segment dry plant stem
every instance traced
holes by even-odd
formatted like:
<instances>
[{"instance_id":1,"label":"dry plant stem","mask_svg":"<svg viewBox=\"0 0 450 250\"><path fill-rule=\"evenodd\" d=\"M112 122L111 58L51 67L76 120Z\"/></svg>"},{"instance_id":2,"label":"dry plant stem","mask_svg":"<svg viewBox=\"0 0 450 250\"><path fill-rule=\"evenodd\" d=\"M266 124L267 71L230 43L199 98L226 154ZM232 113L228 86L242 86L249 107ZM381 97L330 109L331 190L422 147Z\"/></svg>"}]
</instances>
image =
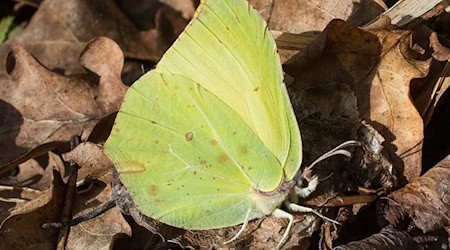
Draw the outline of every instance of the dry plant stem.
<instances>
[{"instance_id":1,"label":"dry plant stem","mask_svg":"<svg viewBox=\"0 0 450 250\"><path fill-rule=\"evenodd\" d=\"M441 76L438 81L438 83L433 91L432 97L430 101L428 103L422 114L421 114L424 119L424 124L428 124L431 119L433 112L435 107L431 106L433 105L435 106L437 102L436 100L441 93L444 83L446 77L445 77L450 71L450 60L448 60L442 72Z\"/></svg>"},{"instance_id":2,"label":"dry plant stem","mask_svg":"<svg viewBox=\"0 0 450 250\"><path fill-rule=\"evenodd\" d=\"M6 186L0 185L0 191L18 191L20 190L23 194L24 192L28 193L32 193L37 196L36 197L40 195L43 192L35 189L24 187L20 187ZM8 202L15 203L25 202L29 201L28 199L20 198L6 198L0 197L0 201L4 202Z\"/></svg>"},{"instance_id":3,"label":"dry plant stem","mask_svg":"<svg viewBox=\"0 0 450 250\"><path fill-rule=\"evenodd\" d=\"M78 165L71 163L69 169L69 178L67 186L66 196L64 205L62 213L62 226L59 233L58 238L57 250L64 250L67 242L68 237L70 230L70 226L72 219L72 208L75 195L76 185L78 170ZM76 136L71 138L70 145L72 150L80 144L80 137Z\"/></svg>"},{"instance_id":4,"label":"dry plant stem","mask_svg":"<svg viewBox=\"0 0 450 250\"><path fill-rule=\"evenodd\" d=\"M112 196L109 200L100 207L88 213L77 217L72 220L70 226L74 226L80 223L94 218L106 212L112 208L115 207L117 198Z\"/></svg>"},{"instance_id":5,"label":"dry plant stem","mask_svg":"<svg viewBox=\"0 0 450 250\"><path fill-rule=\"evenodd\" d=\"M295 50L301 50L305 48L320 35L312 32L308 33L296 34L280 31L275 30L271 30L271 32L275 39L278 49Z\"/></svg>"},{"instance_id":6,"label":"dry plant stem","mask_svg":"<svg viewBox=\"0 0 450 250\"><path fill-rule=\"evenodd\" d=\"M111 198L105 203L100 207L86 214L84 214L72 219L70 223L70 226L74 226L79 224L83 222L94 218L106 212L112 208L116 205L117 196L111 196ZM60 222L56 222L54 223L46 223L41 226L45 229L56 228L62 228L64 223Z\"/></svg>"},{"instance_id":7,"label":"dry plant stem","mask_svg":"<svg viewBox=\"0 0 450 250\"><path fill-rule=\"evenodd\" d=\"M336 197L329 200L324 204L321 204L320 207L337 207L366 203L370 203L374 202L377 198L379 196L375 195L353 195L355 196ZM317 205L315 203L311 203L311 201L306 201L305 204L309 206L313 206Z\"/></svg>"}]
</instances>

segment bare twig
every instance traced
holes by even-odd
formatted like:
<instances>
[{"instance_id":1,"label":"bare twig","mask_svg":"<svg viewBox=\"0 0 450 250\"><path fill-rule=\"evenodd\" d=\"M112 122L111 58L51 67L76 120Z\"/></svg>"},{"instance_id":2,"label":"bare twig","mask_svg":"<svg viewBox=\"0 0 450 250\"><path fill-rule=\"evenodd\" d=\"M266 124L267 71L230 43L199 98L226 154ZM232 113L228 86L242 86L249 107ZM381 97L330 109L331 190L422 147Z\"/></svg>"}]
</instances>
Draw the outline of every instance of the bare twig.
<instances>
[{"instance_id":1,"label":"bare twig","mask_svg":"<svg viewBox=\"0 0 450 250\"><path fill-rule=\"evenodd\" d=\"M320 207L337 207L366 203L371 203L375 201L377 197L377 195L354 195L354 196L334 197L336 198L329 199L326 203L322 204L320 204ZM312 201L306 201L305 204L309 206L317 206L317 204Z\"/></svg>"},{"instance_id":2,"label":"bare twig","mask_svg":"<svg viewBox=\"0 0 450 250\"><path fill-rule=\"evenodd\" d=\"M59 233L58 238L57 250L64 250L65 248L70 230L70 226L72 221L72 208L75 195L76 185L78 170L78 165L74 164L75 163L70 163L69 172L69 179L68 181L66 195L64 207L62 213L62 220L61 222L62 226ZM80 136L76 136L71 139L70 144L72 150L80 144Z\"/></svg>"},{"instance_id":3,"label":"bare twig","mask_svg":"<svg viewBox=\"0 0 450 250\"><path fill-rule=\"evenodd\" d=\"M114 197L112 196L109 200L100 207L86 214L81 215L73 219L71 223L71 226L73 226L85 221L89 220L98 216L106 212L112 208L116 206L116 197Z\"/></svg>"},{"instance_id":4,"label":"bare twig","mask_svg":"<svg viewBox=\"0 0 450 250\"><path fill-rule=\"evenodd\" d=\"M116 204L117 196L111 196L111 198L105 203L100 207L88 213L84 214L72 219L69 226L74 226L79 224L83 222L94 218L108 211L112 208L116 206ZM56 222L54 223L46 223L41 226L45 229L56 228L63 228L63 225L64 226L62 222Z\"/></svg>"}]
</instances>

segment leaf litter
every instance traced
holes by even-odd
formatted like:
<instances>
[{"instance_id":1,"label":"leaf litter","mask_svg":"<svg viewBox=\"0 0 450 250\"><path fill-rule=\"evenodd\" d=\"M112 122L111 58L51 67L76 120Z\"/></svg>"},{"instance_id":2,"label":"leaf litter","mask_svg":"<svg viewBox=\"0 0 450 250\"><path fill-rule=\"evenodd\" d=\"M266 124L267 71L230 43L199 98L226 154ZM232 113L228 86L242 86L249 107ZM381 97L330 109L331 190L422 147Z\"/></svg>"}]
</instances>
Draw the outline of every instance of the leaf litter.
<instances>
[{"instance_id":1,"label":"leaf litter","mask_svg":"<svg viewBox=\"0 0 450 250\"><path fill-rule=\"evenodd\" d=\"M391 247L399 249L409 246L431 249L438 244L448 246L449 211L448 172L450 145L448 138L448 70L449 32L449 13L437 10L425 17L429 22L416 21L401 29L389 24L389 19L379 20L378 24L361 28L388 8L381 2L330 1L325 4L309 0L302 4L312 10L299 16L298 1L250 0L274 30L301 34L313 34L311 44L280 51L289 83L288 89L302 132L305 166L335 146L347 140L358 140L363 146L350 148L351 158L336 156L316 165L313 170L321 179L318 189L308 198L300 201L343 224L335 225L320 220L311 214L296 214L290 238L284 247L306 249L320 245L323 249L363 249L367 247ZM173 228L143 216L112 173L112 163L103 155L101 145L107 137L127 87L122 79L131 73L136 78L145 71L140 65L156 63L191 18L196 1L155 1L149 5L152 15L143 15L132 5L128 11L118 2L108 1L100 4L89 1L69 1L62 4L55 0L46 0L41 3L22 34L7 40L0 48L0 116L0 226L0 242L11 248L24 247L55 248L59 229L42 229L42 223L60 222L68 178L67 161L75 162L80 166L73 215L77 217L99 208L113 196L118 195L117 206L96 218L71 227L66 247L70 249L122 248L127 245L137 249L158 247L162 249L184 246L198 248L230 247L258 249L274 247L283 234L286 224L283 220L271 217L251 222L238 241L226 246L221 245L239 230L240 226L215 230L189 231ZM68 142L73 135L81 135L85 142L69 153ZM432 244L427 239L431 237L438 240ZM374 221L365 226L363 221Z\"/></svg>"},{"instance_id":2,"label":"leaf litter","mask_svg":"<svg viewBox=\"0 0 450 250\"><path fill-rule=\"evenodd\" d=\"M0 94L2 111L0 115L4 123L0 124L0 142L2 150L0 154L0 174L28 159L63 145L68 141L73 134L88 135L99 119L117 110L127 88L119 78L123 63L123 56L119 47L111 40L107 38L98 38L87 46L80 58L81 63L92 73L69 77L50 71L32 57L24 48L17 45L13 46L11 53L7 58L11 66L8 74L0 75L0 83L2 87ZM103 49L98 49L99 45Z\"/></svg>"}]
</instances>

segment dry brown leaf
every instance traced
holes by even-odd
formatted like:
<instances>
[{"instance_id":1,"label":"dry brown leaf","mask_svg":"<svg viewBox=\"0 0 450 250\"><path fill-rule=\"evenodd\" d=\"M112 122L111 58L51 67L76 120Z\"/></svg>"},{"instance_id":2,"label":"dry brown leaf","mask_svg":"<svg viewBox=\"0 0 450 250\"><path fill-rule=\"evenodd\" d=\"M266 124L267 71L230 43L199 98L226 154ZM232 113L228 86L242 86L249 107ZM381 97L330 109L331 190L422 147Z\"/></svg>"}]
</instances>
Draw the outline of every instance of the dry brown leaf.
<instances>
[{"instance_id":1,"label":"dry brown leaf","mask_svg":"<svg viewBox=\"0 0 450 250\"><path fill-rule=\"evenodd\" d=\"M423 123L409 96L409 84L411 79L424 76L429 63L415 60L411 55L411 51L409 47L409 33L403 32L378 31L370 32L356 28L343 21L336 20L331 22L321 36L306 49L285 64L285 71L296 79L296 83L291 84L292 88L303 89L314 86L325 85L336 81L348 84L355 93L361 118L368 121L383 135L387 143L386 147L398 173L409 179L417 178L421 170L421 145L423 138Z\"/></svg>"},{"instance_id":2,"label":"dry brown leaf","mask_svg":"<svg viewBox=\"0 0 450 250\"><path fill-rule=\"evenodd\" d=\"M92 219L71 227L69 236L66 247L68 250L111 249L115 240L124 235L131 236L131 229L127 222L123 217L119 208L115 207ZM111 195L111 170L108 173L99 178L88 191L77 194L73 208L75 212L74 216L79 216L94 210L106 202Z\"/></svg>"},{"instance_id":3,"label":"dry brown leaf","mask_svg":"<svg viewBox=\"0 0 450 250\"><path fill-rule=\"evenodd\" d=\"M218 248L259 250L260 249L275 249L282 237L287 225L287 221L268 216L267 218L250 223L239 239L232 243L225 245L223 243L238 232L240 226L231 228L203 231L187 231L182 240L183 245L191 246L197 249L201 248L205 249ZM320 223L314 216L306 216L300 215L294 217L295 224L292 227L288 238L283 246L286 249L295 249L306 250L310 245L310 238Z\"/></svg>"},{"instance_id":4,"label":"dry brown leaf","mask_svg":"<svg viewBox=\"0 0 450 250\"><path fill-rule=\"evenodd\" d=\"M424 120L425 126L429 121L435 108L436 102L434 95L436 95L436 91L438 90L440 84L438 83L442 80L445 80L445 75L443 75L445 68L445 63L432 60L432 61L428 75L424 78L414 79L411 83L411 95L417 108Z\"/></svg>"},{"instance_id":5,"label":"dry brown leaf","mask_svg":"<svg viewBox=\"0 0 450 250\"><path fill-rule=\"evenodd\" d=\"M450 31L448 28L450 21L450 3L449 6L447 10L437 17L435 22L433 25L433 30L439 34L439 36L443 38L448 41L450 38ZM447 47L449 47L448 45L447 43ZM447 2L449 1L447 0L446 0Z\"/></svg>"},{"instance_id":6,"label":"dry brown leaf","mask_svg":"<svg viewBox=\"0 0 450 250\"><path fill-rule=\"evenodd\" d=\"M65 197L66 187L58 172L53 171L55 179L50 189L44 192L38 197L27 189L22 191L20 198L27 199L36 198L24 205L16 206L11 216L8 217L0 227L0 241L2 242L1 249L7 248L54 249L59 229L52 229L46 230L41 228L41 224L52 222L59 222L61 219L61 215ZM71 228L67 245L67 249L98 249L109 248L119 236L127 235L131 234L130 227L123 217L119 208L115 207L103 214L88 221L83 222ZM76 216L90 212L100 206L108 200L111 195L111 171L102 176L87 189L77 194L74 203L73 211ZM3 217L6 213L7 211L0 211ZM8 245L2 244L8 240Z\"/></svg>"},{"instance_id":7,"label":"dry brown leaf","mask_svg":"<svg viewBox=\"0 0 450 250\"><path fill-rule=\"evenodd\" d=\"M54 168L64 176L65 166L60 156L52 152L48 152L48 153L29 160L19 165L9 173L6 173L0 177L0 184L21 187L25 187L33 188L39 190L45 190L50 187Z\"/></svg>"},{"instance_id":8,"label":"dry brown leaf","mask_svg":"<svg viewBox=\"0 0 450 250\"><path fill-rule=\"evenodd\" d=\"M41 3L44 0L17 0L14 2L18 2L14 5L14 10L16 11L23 7L28 6L35 8L38 8Z\"/></svg>"},{"instance_id":9,"label":"dry brown leaf","mask_svg":"<svg viewBox=\"0 0 450 250\"><path fill-rule=\"evenodd\" d=\"M356 149L350 166L349 171L352 176L355 183L361 191L361 188L374 190L381 189L385 192L390 192L393 188L397 186L396 171L386 155L387 153L383 145L385 141L381 134L376 131L371 125L364 121L363 121L359 131L359 140L362 144L361 148Z\"/></svg>"},{"instance_id":10,"label":"dry brown leaf","mask_svg":"<svg viewBox=\"0 0 450 250\"><path fill-rule=\"evenodd\" d=\"M0 75L0 109L4 112L0 113L0 132L0 173L4 173L9 169L30 158L44 153L58 145L67 141L74 135L82 135L86 138L98 120L103 117L118 110L127 87L120 81L120 75L123 62L123 56L119 47L111 40L107 38L98 38L89 44L84 51L80 60L84 67L95 74L67 77L48 70L37 61L23 48L15 45L9 58L10 68L8 75Z\"/></svg>"},{"instance_id":11,"label":"dry brown leaf","mask_svg":"<svg viewBox=\"0 0 450 250\"><path fill-rule=\"evenodd\" d=\"M89 142L84 142L77 146L76 148L69 152L64 154L63 155L64 160L70 162L77 164L82 167L78 171L78 179L82 180L89 175L93 178L97 178L104 175L105 173L110 171L114 166L110 159L103 153L103 149L96 144Z\"/></svg>"},{"instance_id":12,"label":"dry brown leaf","mask_svg":"<svg viewBox=\"0 0 450 250\"><path fill-rule=\"evenodd\" d=\"M320 32L326 27L331 20L336 19L342 19L347 21L354 25L362 25L368 22L385 11L385 6L380 6L374 1L335 0L330 1L314 0L285 0L281 1L267 0L248 0L261 14L268 23L269 29L298 34L303 33ZM289 50L279 50L282 62L284 62L296 52Z\"/></svg>"},{"instance_id":13,"label":"dry brown leaf","mask_svg":"<svg viewBox=\"0 0 450 250\"><path fill-rule=\"evenodd\" d=\"M373 1L335 0L331 1L311 0L297 0L275 1L262 1L266 4L259 3L255 6L269 8L269 2L272 2L269 27L272 29L286 31L293 33L299 33L309 31L322 31L332 19L343 19L354 25L363 25L382 13L386 9ZM257 1L249 1L252 3Z\"/></svg>"},{"instance_id":14,"label":"dry brown leaf","mask_svg":"<svg viewBox=\"0 0 450 250\"><path fill-rule=\"evenodd\" d=\"M431 66L430 71L426 78L420 79L416 79L412 84L415 88L417 96L415 97L414 101L422 117L423 117L424 123L427 126L433 117L436 108L439 102L446 92L450 87L450 60L445 63L433 61L433 63ZM422 88L420 92L421 86Z\"/></svg>"},{"instance_id":15,"label":"dry brown leaf","mask_svg":"<svg viewBox=\"0 0 450 250\"><path fill-rule=\"evenodd\" d=\"M272 14L273 6L275 1L273 0L248 0L248 1L261 15L266 22L269 20Z\"/></svg>"},{"instance_id":16,"label":"dry brown leaf","mask_svg":"<svg viewBox=\"0 0 450 250\"><path fill-rule=\"evenodd\" d=\"M182 30L188 22L173 10L165 9L156 14L156 28L147 31L139 30L133 22L119 9L114 0L102 1L78 0L44 0L29 24L22 34L16 38L7 42L0 47L0 73L4 69L3 65L5 57L9 50L11 45L17 43L23 46L42 63L51 69L61 69L68 75L84 72L78 61L80 53L89 41L100 36L106 36L117 42L128 58L157 61Z\"/></svg>"},{"instance_id":17,"label":"dry brown leaf","mask_svg":"<svg viewBox=\"0 0 450 250\"><path fill-rule=\"evenodd\" d=\"M443 14L433 25L435 30L439 30L439 36L429 27L423 25L415 27L413 32L414 42L417 43L424 49L423 58L433 58L430 69L427 76L425 78L415 79L411 82L411 95L418 110L423 118L426 127L432 118L437 105L443 95L450 86L450 49L448 49L450 43L445 38L446 30L448 26L450 18L446 20L442 17L450 16L450 14L445 15ZM443 31L441 25L445 26ZM447 45L445 47L440 41ZM442 158L441 156L438 160Z\"/></svg>"},{"instance_id":18,"label":"dry brown leaf","mask_svg":"<svg viewBox=\"0 0 450 250\"><path fill-rule=\"evenodd\" d=\"M59 230L57 229L43 229L41 224L52 222L56 222L61 220L61 210L63 206L66 188L58 172L54 171L53 174L54 178L52 187L37 198L14 210L12 214L0 224L0 240L2 249L55 249Z\"/></svg>"},{"instance_id":19,"label":"dry brown leaf","mask_svg":"<svg viewBox=\"0 0 450 250\"><path fill-rule=\"evenodd\" d=\"M430 45L433 49L434 50L433 55L434 58L439 61L449 61L450 59L450 49L444 46L440 43L438 38L437 33L433 32L430 37Z\"/></svg>"},{"instance_id":20,"label":"dry brown leaf","mask_svg":"<svg viewBox=\"0 0 450 250\"><path fill-rule=\"evenodd\" d=\"M166 4L175 10L181 13L182 13L182 15L185 19L189 20L194 16L195 10L192 0L158 0L161 2Z\"/></svg>"},{"instance_id":21,"label":"dry brown leaf","mask_svg":"<svg viewBox=\"0 0 450 250\"><path fill-rule=\"evenodd\" d=\"M400 231L392 227L387 227L382 229L380 233L375 234L365 239L358 241L335 247L334 250L360 250L383 249L409 250L412 249L420 249L420 247L407 232Z\"/></svg>"},{"instance_id":22,"label":"dry brown leaf","mask_svg":"<svg viewBox=\"0 0 450 250\"><path fill-rule=\"evenodd\" d=\"M33 200L41 195L42 195L42 191L37 190L29 188L24 188L9 186L0 186L0 222L4 221L11 213L13 210L23 206L29 201Z\"/></svg>"},{"instance_id":23,"label":"dry brown leaf","mask_svg":"<svg viewBox=\"0 0 450 250\"><path fill-rule=\"evenodd\" d=\"M387 206L384 210L384 216L390 224L395 225L404 219L404 215L408 215L411 220L410 227L418 228L425 233L433 231L450 226L450 155L449 155L418 179L410 183L403 188L392 193L387 200Z\"/></svg>"},{"instance_id":24,"label":"dry brown leaf","mask_svg":"<svg viewBox=\"0 0 450 250\"><path fill-rule=\"evenodd\" d=\"M303 164L308 165L317 158L346 140L357 139L356 133L360 123L356 97L354 93L347 84L340 82L332 82L321 85L313 85L303 88L295 82L288 88L293 106L298 120L301 132L303 148L305 148L303 155ZM326 177L333 168L327 161L328 173L321 177Z\"/></svg>"},{"instance_id":25,"label":"dry brown leaf","mask_svg":"<svg viewBox=\"0 0 450 250\"><path fill-rule=\"evenodd\" d=\"M139 0L115 0L115 2L119 7L130 19L136 26L143 30L153 29L156 26L155 21L157 13L160 9L165 6L158 0L149 0L145 1Z\"/></svg>"}]
</instances>

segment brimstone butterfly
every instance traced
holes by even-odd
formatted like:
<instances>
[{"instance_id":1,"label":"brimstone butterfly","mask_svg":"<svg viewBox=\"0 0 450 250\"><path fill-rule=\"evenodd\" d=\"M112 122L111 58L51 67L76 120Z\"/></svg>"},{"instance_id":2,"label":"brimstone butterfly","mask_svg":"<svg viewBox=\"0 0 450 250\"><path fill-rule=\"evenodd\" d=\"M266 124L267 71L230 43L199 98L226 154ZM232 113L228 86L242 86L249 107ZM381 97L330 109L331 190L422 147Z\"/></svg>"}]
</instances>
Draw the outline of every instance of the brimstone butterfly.
<instances>
[{"instance_id":1,"label":"brimstone butterfly","mask_svg":"<svg viewBox=\"0 0 450 250\"><path fill-rule=\"evenodd\" d=\"M147 73L132 85L128 91L116 119L112 132L105 145L105 152L114 162L121 180L142 213L152 218L173 226L188 229L213 229L236 225L271 214L291 219L286 234L293 220L291 215L279 209L294 185L294 177L299 169L301 161L301 142L299 130L283 80L282 69L275 42L263 19L245 0L203 0L198 8L194 18L170 49L165 54L154 70Z\"/></svg>"}]
</instances>

